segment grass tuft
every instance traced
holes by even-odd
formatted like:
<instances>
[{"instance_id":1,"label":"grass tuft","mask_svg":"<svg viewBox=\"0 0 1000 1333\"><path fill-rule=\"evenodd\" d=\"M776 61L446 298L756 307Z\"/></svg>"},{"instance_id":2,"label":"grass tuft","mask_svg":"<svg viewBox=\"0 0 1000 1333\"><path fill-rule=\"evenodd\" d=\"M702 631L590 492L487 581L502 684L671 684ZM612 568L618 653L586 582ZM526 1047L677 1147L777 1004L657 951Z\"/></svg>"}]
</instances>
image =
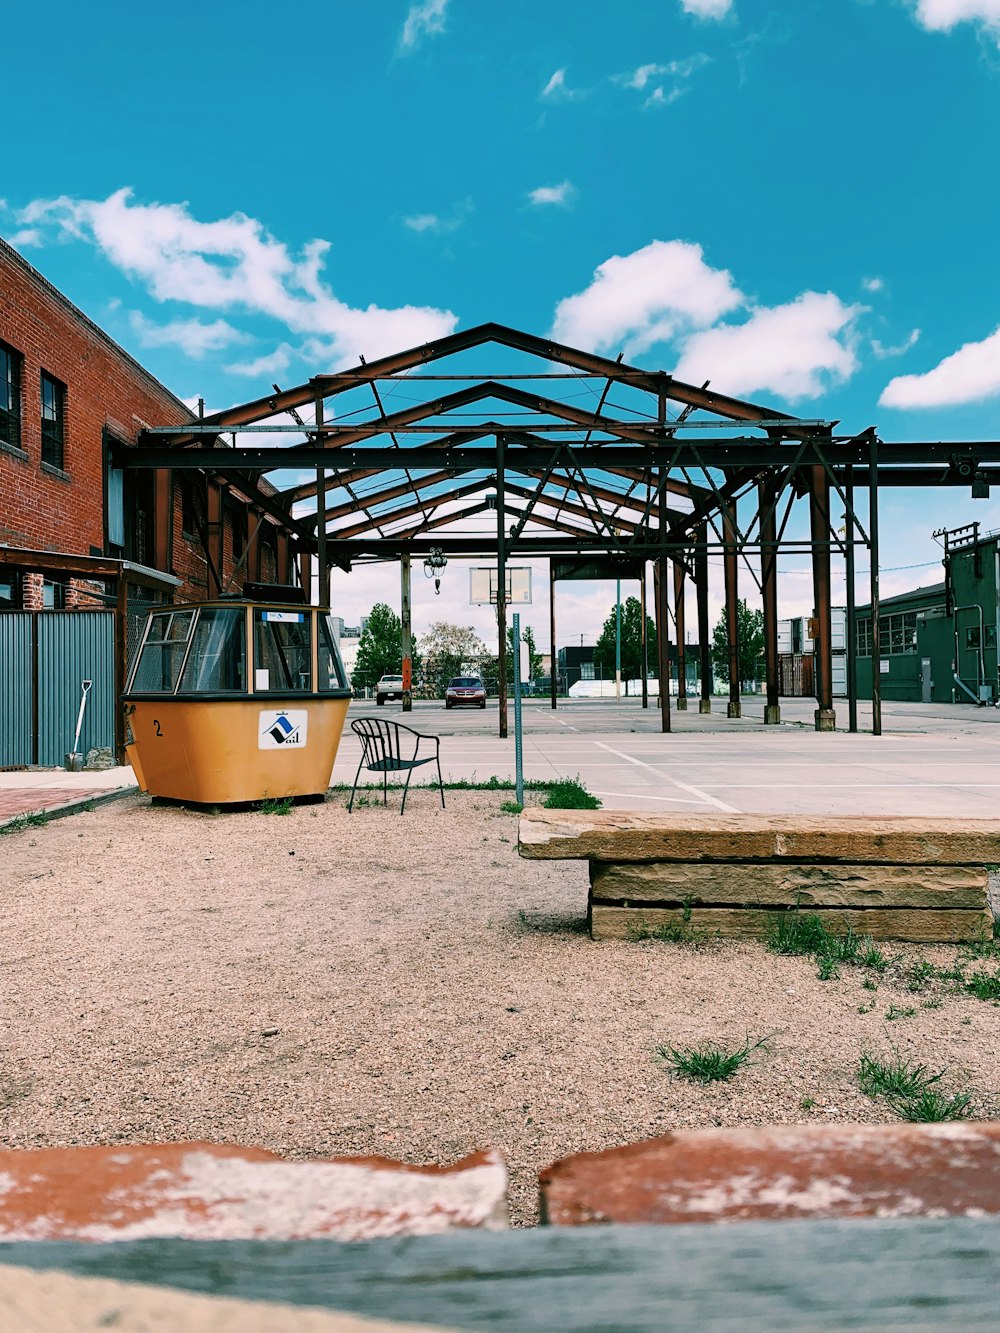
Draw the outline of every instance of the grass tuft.
<instances>
[{"instance_id":1,"label":"grass tuft","mask_svg":"<svg viewBox=\"0 0 1000 1333\"><path fill-rule=\"evenodd\" d=\"M968 1093L957 1093L949 1096L936 1089L926 1089L915 1096L900 1098L887 1098L891 1108L901 1119L912 1122L943 1122L969 1119L972 1113L972 1096Z\"/></svg>"},{"instance_id":2,"label":"grass tuft","mask_svg":"<svg viewBox=\"0 0 1000 1333\"><path fill-rule=\"evenodd\" d=\"M578 777L574 779L560 779L550 784L549 793L543 804L548 809L586 809L591 810L600 808L602 803L599 798L588 792L582 781Z\"/></svg>"},{"instance_id":3,"label":"grass tuft","mask_svg":"<svg viewBox=\"0 0 1000 1333\"><path fill-rule=\"evenodd\" d=\"M44 826L49 822L49 816L43 812L35 812L19 815L15 817L0 827L0 836L7 836L31 828L36 828Z\"/></svg>"},{"instance_id":4,"label":"grass tuft","mask_svg":"<svg viewBox=\"0 0 1000 1333\"><path fill-rule=\"evenodd\" d=\"M515 800L502 802L500 808L501 812L506 814L519 815L523 810L522 804Z\"/></svg>"},{"instance_id":5,"label":"grass tuft","mask_svg":"<svg viewBox=\"0 0 1000 1333\"><path fill-rule=\"evenodd\" d=\"M994 973L978 972L964 978L964 986L967 992L979 999L987 1001L1000 1001L1000 970Z\"/></svg>"},{"instance_id":6,"label":"grass tuft","mask_svg":"<svg viewBox=\"0 0 1000 1333\"><path fill-rule=\"evenodd\" d=\"M916 1015L916 1009L912 1007L904 1007L891 1004L886 1012L885 1017L887 1021L895 1021L904 1018L908 1018Z\"/></svg>"},{"instance_id":7,"label":"grass tuft","mask_svg":"<svg viewBox=\"0 0 1000 1333\"><path fill-rule=\"evenodd\" d=\"M719 1081L728 1081L749 1058L752 1053L766 1043L766 1037L752 1044L748 1038L742 1047L732 1051L710 1044L684 1050L667 1046L657 1047L657 1057L671 1068L674 1074L692 1081L706 1084Z\"/></svg>"},{"instance_id":8,"label":"grass tuft","mask_svg":"<svg viewBox=\"0 0 1000 1333\"><path fill-rule=\"evenodd\" d=\"M881 1060L867 1053L862 1055L857 1072L857 1081L862 1092L871 1097L882 1095L907 1098L920 1094L942 1078L942 1073L931 1074L927 1066L907 1061L896 1052L893 1059Z\"/></svg>"},{"instance_id":9,"label":"grass tuft","mask_svg":"<svg viewBox=\"0 0 1000 1333\"><path fill-rule=\"evenodd\" d=\"M785 955L807 955L819 953L829 938L817 914L801 914L796 908L773 917L768 924L765 944L773 952Z\"/></svg>"},{"instance_id":10,"label":"grass tuft","mask_svg":"<svg viewBox=\"0 0 1000 1333\"><path fill-rule=\"evenodd\" d=\"M293 797L276 798L264 797L260 805L260 813L281 816L288 815L293 807Z\"/></svg>"}]
</instances>

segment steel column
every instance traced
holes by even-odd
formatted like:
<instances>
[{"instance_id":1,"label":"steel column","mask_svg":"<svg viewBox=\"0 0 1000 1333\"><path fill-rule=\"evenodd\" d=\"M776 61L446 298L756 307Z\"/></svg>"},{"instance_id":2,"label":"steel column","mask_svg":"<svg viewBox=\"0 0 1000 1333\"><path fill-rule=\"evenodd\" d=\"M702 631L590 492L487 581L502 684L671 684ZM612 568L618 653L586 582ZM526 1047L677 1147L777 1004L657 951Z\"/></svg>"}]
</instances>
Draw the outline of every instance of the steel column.
<instances>
[{"instance_id":1,"label":"steel column","mask_svg":"<svg viewBox=\"0 0 1000 1333\"><path fill-rule=\"evenodd\" d=\"M401 664L403 683L402 708L404 712L412 712L412 631L411 608L411 556L403 555L400 561L401 583Z\"/></svg>"},{"instance_id":2,"label":"steel column","mask_svg":"<svg viewBox=\"0 0 1000 1333\"><path fill-rule=\"evenodd\" d=\"M854 500L853 468L848 466L845 476L846 524L845 576L846 580L846 657L849 724L849 731L855 734L858 730L856 637L855 541L856 531Z\"/></svg>"},{"instance_id":3,"label":"steel column","mask_svg":"<svg viewBox=\"0 0 1000 1333\"><path fill-rule=\"evenodd\" d=\"M685 600L685 569L682 561L673 561L674 598L675 612L674 616L677 646L678 674L678 686L677 707L678 711L686 711L688 706L686 679L686 651L685 647L686 633Z\"/></svg>"},{"instance_id":4,"label":"steel column","mask_svg":"<svg viewBox=\"0 0 1000 1333\"><path fill-rule=\"evenodd\" d=\"M553 560L549 559L550 621L550 690L551 706L553 710L557 709L558 679L558 664L556 642L556 612L555 605L556 583Z\"/></svg>"},{"instance_id":5,"label":"steel column","mask_svg":"<svg viewBox=\"0 0 1000 1333\"><path fill-rule=\"evenodd\" d=\"M881 648L880 625L879 572L878 491L878 439L873 431L869 440L869 466L868 470L869 502L870 597L872 621L872 730L874 735L882 735L881 694Z\"/></svg>"},{"instance_id":6,"label":"steel column","mask_svg":"<svg viewBox=\"0 0 1000 1333\"><path fill-rule=\"evenodd\" d=\"M496 438L496 495L498 570L497 593L498 657L498 705L499 717L498 734L500 738L506 738L508 734L507 695L507 678L506 568L507 556L507 540L504 491L505 483L505 441L499 434Z\"/></svg>"},{"instance_id":7,"label":"steel column","mask_svg":"<svg viewBox=\"0 0 1000 1333\"><path fill-rule=\"evenodd\" d=\"M222 497L221 486L210 481L206 488L206 519L207 573L208 579L207 594L209 600L218 598L221 592L224 575L224 543Z\"/></svg>"},{"instance_id":8,"label":"steel column","mask_svg":"<svg viewBox=\"0 0 1000 1333\"><path fill-rule=\"evenodd\" d=\"M810 524L815 610L817 629L815 640L815 687L818 706L815 712L815 730L820 731L835 731L836 717L833 705L832 656L831 560L830 549L832 533L829 478L823 466L814 466L809 469Z\"/></svg>"},{"instance_id":9,"label":"steel column","mask_svg":"<svg viewBox=\"0 0 1000 1333\"><path fill-rule=\"evenodd\" d=\"M697 530L695 548L695 575L700 662L699 666L700 688L699 713L706 715L712 712L712 697L714 685L711 652L708 593L708 543L707 524L702 524Z\"/></svg>"},{"instance_id":10,"label":"steel column","mask_svg":"<svg viewBox=\"0 0 1000 1333\"><path fill-rule=\"evenodd\" d=\"M658 680L661 716L661 732L667 733L671 732L669 638L667 580L666 568L667 562L662 558L654 562L653 569L654 593L654 615L657 639Z\"/></svg>"},{"instance_id":11,"label":"steel column","mask_svg":"<svg viewBox=\"0 0 1000 1333\"><path fill-rule=\"evenodd\" d=\"M317 494L317 524L316 528L317 550L317 605L330 606L330 569L327 554L327 534L324 513L326 506L326 468L317 468L316 476ZM315 403L316 425L321 428L324 423L324 405L322 397L317 397Z\"/></svg>"},{"instance_id":12,"label":"steel column","mask_svg":"<svg viewBox=\"0 0 1000 1333\"><path fill-rule=\"evenodd\" d=\"M767 726L781 724L780 696L776 572L777 566L776 509L778 493L772 478L758 483L758 494L761 552L761 581L763 605L765 658L766 698L764 721Z\"/></svg>"},{"instance_id":13,"label":"steel column","mask_svg":"<svg viewBox=\"0 0 1000 1333\"><path fill-rule=\"evenodd\" d=\"M738 586L738 561L735 504L728 501L722 509L724 544L724 576L728 654L729 700L727 707L727 718L741 718L741 687L739 657L739 609Z\"/></svg>"},{"instance_id":14,"label":"steel column","mask_svg":"<svg viewBox=\"0 0 1000 1333\"><path fill-rule=\"evenodd\" d=\"M647 568L644 560L640 585L640 609L641 623L640 634L641 656L641 692L642 708L647 710L649 705L648 690L648 672L649 668L647 622Z\"/></svg>"}]
</instances>

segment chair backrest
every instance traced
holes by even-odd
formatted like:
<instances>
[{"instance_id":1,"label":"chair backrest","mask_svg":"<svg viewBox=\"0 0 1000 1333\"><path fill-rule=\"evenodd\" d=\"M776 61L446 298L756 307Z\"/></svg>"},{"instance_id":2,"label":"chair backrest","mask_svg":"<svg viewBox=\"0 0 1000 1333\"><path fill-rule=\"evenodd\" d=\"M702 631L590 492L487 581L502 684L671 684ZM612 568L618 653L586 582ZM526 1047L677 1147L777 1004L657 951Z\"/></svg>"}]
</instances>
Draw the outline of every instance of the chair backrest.
<instances>
[{"instance_id":1,"label":"chair backrest","mask_svg":"<svg viewBox=\"0 0 1000 1333\"><path fill-rule=\"evenodd\" d=\"M385 761L397 761L401 760L400 739L400 724L377 718L360 718L351 722L352 729L358 736L362 745L364 766L370 768Z\"/></svg>"}]
</instances>

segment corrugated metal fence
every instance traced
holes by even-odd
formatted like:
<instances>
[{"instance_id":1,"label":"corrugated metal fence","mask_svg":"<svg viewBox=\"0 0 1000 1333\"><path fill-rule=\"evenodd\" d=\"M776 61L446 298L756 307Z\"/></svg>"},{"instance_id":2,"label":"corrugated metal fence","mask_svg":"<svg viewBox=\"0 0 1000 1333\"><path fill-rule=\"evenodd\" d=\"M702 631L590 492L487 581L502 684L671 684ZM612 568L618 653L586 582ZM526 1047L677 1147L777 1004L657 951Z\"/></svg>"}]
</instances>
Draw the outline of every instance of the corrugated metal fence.
<instances>
[{"instance_id":1,"label":"corrugated metal fence","mask_svg":"<svg viewBox=\"0 0 1000 1333\"><path fill-rule=\"evenodd\" d=\"M8 668L0 678L0 766L29 764L60 765L72 747L84 679L92 681L78 749L85 755L90 748L115 746L115 709L114 612L110 610L16 611L0 613L0 659Z\"/></svg>"}]
</instances>

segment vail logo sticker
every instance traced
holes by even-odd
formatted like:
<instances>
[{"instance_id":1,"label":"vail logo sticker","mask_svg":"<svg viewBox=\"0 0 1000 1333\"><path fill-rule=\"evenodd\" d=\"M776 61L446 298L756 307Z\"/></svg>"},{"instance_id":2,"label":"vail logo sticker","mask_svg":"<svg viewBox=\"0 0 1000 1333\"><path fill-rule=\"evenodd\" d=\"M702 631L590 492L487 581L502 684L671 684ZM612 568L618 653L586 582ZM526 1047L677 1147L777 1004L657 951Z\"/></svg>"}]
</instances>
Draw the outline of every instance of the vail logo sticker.
<instances>
[{"instance_id":1,"label":"vail logo sticker","mask_svg":"<svg viewBox=\"0 0 1000 1333\"><path fill-rule=\"evenodd\" d=\"M299 749L305 747L307 740L307 725L308 715L306 710L262 710L259 714L258 735L258 748L262 750L273 749Z\"/></svg>"}]
</instances>

